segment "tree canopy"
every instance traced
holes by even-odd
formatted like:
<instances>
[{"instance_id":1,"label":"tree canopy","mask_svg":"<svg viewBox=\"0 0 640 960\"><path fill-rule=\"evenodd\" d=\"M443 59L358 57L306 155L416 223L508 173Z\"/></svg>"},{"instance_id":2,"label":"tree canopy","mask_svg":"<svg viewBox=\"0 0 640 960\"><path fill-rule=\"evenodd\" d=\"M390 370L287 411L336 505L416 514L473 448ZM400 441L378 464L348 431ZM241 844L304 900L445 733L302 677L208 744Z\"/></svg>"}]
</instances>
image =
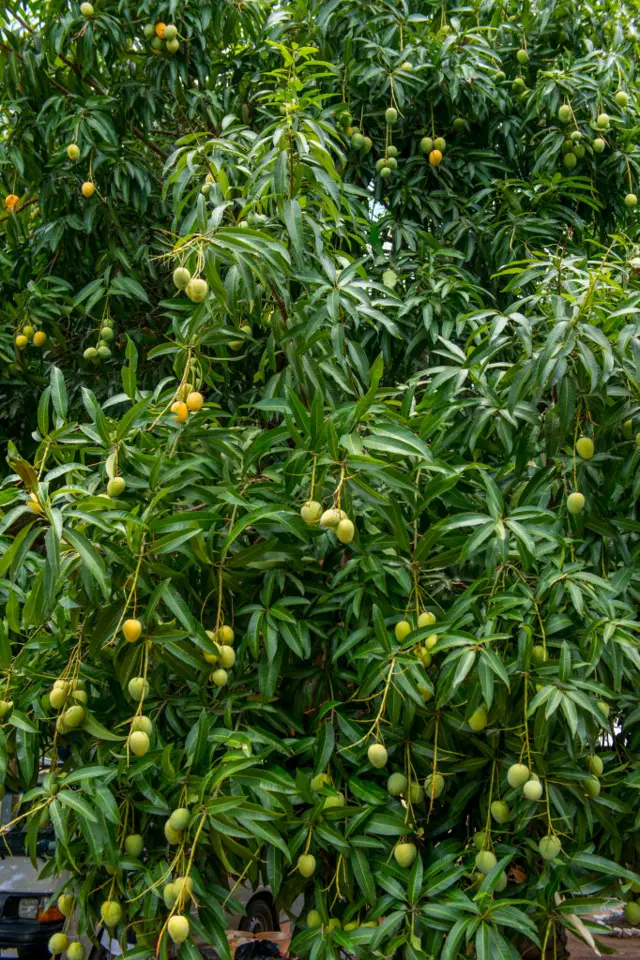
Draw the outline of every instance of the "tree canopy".
<instances>
[{"instance_id":1,"label":"tree canopy","mask_svg":"<svg viewBox=\"0 0 640 960\"><path fill-rule=\"evenodd\" d=\"M228 958L225 915L243 882L269 884L279 910L305 894L292 949L302 958L337 958L341 948L364 957L443 958L519 958L525 941L553 951L562 925L593 941L580 917L612 895L635 903L640 883L637 800L640 777L639 531L636 503L640 486L640 274L636 198L640 169L636 23L625 4L483 2L459 7L418 0L218 0L214 2L6 2L0 20L2 243L0 250L0 421L8 453L0 497L1 670L0 772L8 789L25 792L18 823L34 858L39 827L51 823L58 845L45 871L71 874L60 906L89 934L101 918L140 960L180 943L180 960L196 960L202 939Z\"/></svg>"}]
</instances>

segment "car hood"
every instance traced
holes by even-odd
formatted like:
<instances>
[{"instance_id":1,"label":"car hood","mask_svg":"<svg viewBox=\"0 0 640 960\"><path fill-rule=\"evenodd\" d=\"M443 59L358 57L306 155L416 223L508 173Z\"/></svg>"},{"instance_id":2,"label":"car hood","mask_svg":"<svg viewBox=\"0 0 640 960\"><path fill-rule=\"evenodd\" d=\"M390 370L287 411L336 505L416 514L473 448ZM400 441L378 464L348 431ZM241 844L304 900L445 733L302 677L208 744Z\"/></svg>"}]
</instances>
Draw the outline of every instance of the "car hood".
<instances>
[{"instance_id":1,"label":"car hood","mask_svg":"<svg viewBox=\"0 0 640 960\"><path fill-rule=\"evenodd\" d=\"M44 879L38 879L39 869L34 869L28 857L5 857L0 860L0 893L19 893L50 894L58 890L64 881L64 877L48 877Z\"/></svg>"}]
</instances>

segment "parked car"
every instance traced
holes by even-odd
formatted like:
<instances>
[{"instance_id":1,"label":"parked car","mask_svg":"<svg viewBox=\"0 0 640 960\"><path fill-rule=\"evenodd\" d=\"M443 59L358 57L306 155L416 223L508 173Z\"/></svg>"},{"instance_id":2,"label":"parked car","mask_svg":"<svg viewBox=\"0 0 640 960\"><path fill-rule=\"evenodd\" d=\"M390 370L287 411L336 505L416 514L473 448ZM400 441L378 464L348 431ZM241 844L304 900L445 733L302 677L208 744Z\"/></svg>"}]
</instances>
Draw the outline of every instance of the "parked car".
<instances>
[{"instance_id":1,"label":"parked car","mask_svg":"<svg viewBox=\"0 0 640 960\"><path fill-rule=\"evenodd\" d=\"M5 956L5 950L15 950L20 960L40 960L44 957L48 957L47 944L49 937L62 929L65 918L56 906L46 907L56 890L56 882L53 878L39 879L40 869L34 868L25 850L26 830L20 822L0 839L0 948ZM54 833L50 827L39 830L37 845L38 862L43 865L55 842ZM10 823L19 800L19 795L6 793L0 805L0 818L3 825Z\"/></svg>"}]
</instances>

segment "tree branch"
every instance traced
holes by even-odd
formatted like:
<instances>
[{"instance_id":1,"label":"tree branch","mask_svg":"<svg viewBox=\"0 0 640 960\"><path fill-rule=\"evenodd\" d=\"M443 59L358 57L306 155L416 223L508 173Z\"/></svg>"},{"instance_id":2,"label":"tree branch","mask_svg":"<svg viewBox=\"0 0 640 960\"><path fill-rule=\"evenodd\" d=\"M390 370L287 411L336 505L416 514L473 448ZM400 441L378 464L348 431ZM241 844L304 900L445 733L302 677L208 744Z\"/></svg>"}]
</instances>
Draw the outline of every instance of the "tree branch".
<instances>
[{"instance_id":1,"label":"tree branch","mask_svg":"<svg viewBox=\"0 0 640 960\"><path fill-rule=\"evenodd\" d=\"M169 153L147 138L143 132L129 120L126 120L126 125L135 137L148 148L164 159L168 158ZM84 76L77 65L60 55L60 59L75 72L78 77L87 84L100 95L107 98L109 94L90 78ZM47 74L47 78L52 85L66 96L73 96L73 93ZM0 48L8 53L15 52L19 59L24 60L19 52L14 50L6 44L0 42Z\"/></svg>"},{"instance_id":2,"label":"tree branch","mask_svg":"<svg viewBox=\"0 0 640 960\"><path fill-rule=\"evenodd\" d=\"M284 329L287 329L288 325L288 313L285 301L273 282L270 283L272 294L280 310Z\"/></svg>"},{"instance_id":3,"label":"tree branch","mask_svg":"<svg viewBox=\"0 0 640 960\"><path fill-rule=\"evenodd\" d=\"M108 97L109 95L97 82L83 74L79 66L65 57L64 55L60 54L60 58L69 68L73 70L80 80L87 83L91 88L101 96ZM158 145L147 139L143 132L130 121L126 120L126 125L137 138L146 146L164 159L168 157L168 152L158 146Z\"/></svg>"},{"instance_id":4,"label":"tree branch","mask_svg":"<svg viewBox=\"0 0 640 960\"><path fill-rule=\"evenodd\" d=\"M6 220L12 215L16 215L21 212L28 206L38 201L39 197L37 196L25 201L20 207L4 215L0 216L0 221Z\"/></svg>"}]
</instances>

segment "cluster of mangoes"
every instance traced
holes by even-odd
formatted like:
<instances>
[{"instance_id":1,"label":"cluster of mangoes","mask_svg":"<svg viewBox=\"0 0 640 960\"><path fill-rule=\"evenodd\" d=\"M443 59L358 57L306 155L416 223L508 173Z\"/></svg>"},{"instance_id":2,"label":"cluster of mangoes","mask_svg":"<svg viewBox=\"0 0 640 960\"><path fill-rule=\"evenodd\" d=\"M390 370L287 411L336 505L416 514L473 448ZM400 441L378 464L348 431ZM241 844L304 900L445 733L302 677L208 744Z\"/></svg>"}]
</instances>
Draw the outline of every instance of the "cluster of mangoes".
<instances>
[{"instance_id":1,"label":"cluster of mangoes","mask_svg":"<svg viewBox=\"0 0 640 960\"><path fill-rule=\"evenodd\" d=\"M578 162L586 156L586 146L582 143L583 137L582 131L578 127L571 104L564 103L559 107L557 117L559 122L563 125L569 124L573 119L577 127L567 135L562 146L562 161L565 168L569 170L575 168ZM597 114L595 122L595 130L596 136L591 139L590 148L595 155L603 153L607 145L605 136L611 125L611 119L606 112L602 111ZM629 104L629 97L626 91L618 90L614 97L616 104L624 110ZM637 205L637 195L630 190L624 197L625 206L632 208Z\"/></svg>"},{"instance_id":2,"label":"cluster of mangoes","mask_svg":"<svg viewBox=\"0 0 640 960\"><path fill-rule=\"evenodd\" d=\"M97 364L102 360L108 360L112 355L111 345L115 337L114 323L111 317L106 317L101 321L101 325L95 346L90 346L85 349L82 356L86 360Z\"/></svg>"},{"instance_id":3,"label":"cluster of mangoes","mask_svg":"<svg viewBox=\"0 0 640 960\"><path fill-rule=\"evenodd\" d=\"M180 49L180 42L177 27L173 24L167 24L160 22L155 24L146 24L143 29L145 38L149 40L153 53L158 54L165 49L169 54L174 54Z\"/></svg>"},{"instance_id":4,"label":"cluster of mangoes","mask_svg":"<svg viewBox=\"0 0 640 960\"><path fill-rule=\"evenodd\" d=\"M56 730L61 734L69 733L82 725L86 717L86 705L88 701L88 695L86 683L82 678L67 679L59 678L54 683L43 704L45 708L50 707L57 711Z\"/></svg>"},{"instance_id":5,"label":"cluster of mangoes","mask_svg":"<svg viewBox=\"0 0 640 960\"><path fill-rule=\"evenodd\" d=\"M300 511L301 517L305 523L312 526L318 524L322 527L333 531L340 542L347 545L353 540L355 533L355 526L344 510L337 507L331 508L323 511L322 505L317 501L310 499L303 504Z\"/></svg>"},{"instance_id":6,"label":"cluster of mangoes","mask_svg":"<svg viewBox=\"0 0 640 960\"><path fill-rule=\"evenodd\" d=\"M30 323L23 327L21 332L15 338L15 345L19 351L27 348L30 342L37 348L43 348L47 341L47 334L41 329L36 330Z\"/></svg>"},{"instance_id":7,"label":"cluster of mangoes","mask_svg":"<svg viewBox=\"0 0 640 960\"><path fill-rule=\"evenodd\" d=\"M226 624L222 624L216 631L207 631L208 638L214 643L216 649L215 653L204 652L204 657L207 663L218 666L211 674L211 679L214 685L218 687L226 686L228 682L228 670L234 666L236 659L236 653L232 646L235 634L233 628Z\"/></svg>"}]
</instances>

